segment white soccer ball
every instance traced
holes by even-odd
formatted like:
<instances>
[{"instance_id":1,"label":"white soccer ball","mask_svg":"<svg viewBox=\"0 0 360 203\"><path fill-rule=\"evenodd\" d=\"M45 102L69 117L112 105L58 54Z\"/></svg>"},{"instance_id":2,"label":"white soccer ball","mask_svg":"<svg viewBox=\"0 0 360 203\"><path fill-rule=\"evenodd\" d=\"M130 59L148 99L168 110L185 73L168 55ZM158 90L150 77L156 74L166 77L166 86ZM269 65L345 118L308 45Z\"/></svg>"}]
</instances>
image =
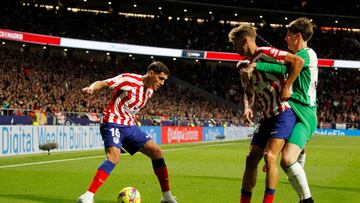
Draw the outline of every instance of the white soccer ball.
<instances>
[{"instance_id":1,"label":"white soccer ball","mask_svg":"<svg viewBox=\"0 0 360 203\"><path fill-rule=\"evenodd\" d=\"M140 193L136 188L132 187L125 187L119 192L118 199L118 203L141 203L141 197Z\"/></svg>"}]
</instances>

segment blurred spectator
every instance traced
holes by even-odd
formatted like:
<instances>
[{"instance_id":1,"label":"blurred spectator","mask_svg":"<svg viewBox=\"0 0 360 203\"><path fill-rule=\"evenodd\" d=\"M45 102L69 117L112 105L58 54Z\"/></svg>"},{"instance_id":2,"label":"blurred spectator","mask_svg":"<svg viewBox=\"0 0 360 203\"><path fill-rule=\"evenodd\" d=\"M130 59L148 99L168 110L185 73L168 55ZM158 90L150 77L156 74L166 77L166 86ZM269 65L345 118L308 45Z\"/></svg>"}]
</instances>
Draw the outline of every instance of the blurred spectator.
<instances>
[{"instance_id":1,"label":"blurred spectator","mask_svg":"<svg viewBox=\"0 0 360 203\"><path fill-rule=\"evenodd\" d=\"M4 109L22 109L8 112L17 115L26 114L24 110L33 110L39 105L47 115L54 114L60 123L66 123L66 118L62 112L76 112L101 113L107 99L112 95L108 92L85 97L79 90L90 81L111 77L114 73L133 72L144 74L147 61L143 59L119 58L108 56L101 59L95 54L81 59L75 56L70 52L50 52L48 48L45 52L30 52L27 47L17 51L0 48L0 107ZM3 6L0 10L0 28L58 36L123 43L201 50L223 51L232 52L232 45L226 42L228 32L233 25L212 20L206 20L202 23L198 23L195 19L187 21L183 19L178 20L174 18L170 20L165 16L153 18L144 18L128 17L117 15L85 13L81 12L75 13L64 10L48 10L44 8L27 6L23 7L15 1ZM161 94L154 98L142 112L144 119L149 119L151 123L159 125L165 121L176 121L191 124L219 125L224 118L230 124L238 124L241 113L241 109L230 108L193 93L188 89L183 88L179 85L168 84ZM349 69L343 70L326 69L320 68L318 92L318 114L320 127L336 127L336 124L345 124L347 128L360 128L360 78L358 70ZM239 106L243 105L243 91L240 85L238 74L234 69L234 63L196 62L188 60L166 61L171 71L171 75L181 79L212 94L230 101ZM360 60L360 32L333 30L325 31L317 30L310 45L318 54L319 58L328 58ZM259 39L259 45L266 45L271 44L281 49L286 49L284 39L285 27L273 28L266 25L258 27ZM316 10L310 1L302 0L295 5L278 4L279 8L294 6L290 10ZM245 2L235 1L239 4L260 8L267 5L270 1L254 1L251 5ZM98 118L84 115L93 119L98 120Z\"/></svg>"},{"instance_id":2,"label":"blurred spectator","mask_svg":"<svg viewBox=\"0 0 360 203\"><path fill-rule=\"evenodd\" d=\"M318 113L319 125L324 128L331 127L335 127L336 124L345 124L347 128L360 128L360 77L359 70L355 69L327 69L323 68L325 69L320 69L319 75L318 94Z\"/></svg>"},{"instance_id":3,"label":"blurred spectator","mask_svg":"<svg viewBox=\"0 0 360 203\"><path fill-rule=\"evenodd\" d=\"M100 119L96 116L104 107L106 98L111 96L110 92L86 97L79 90L90 81L111 77L115 71L119 73L133 71L143 75L145 72L144 64L148 63L145 59L139 58L135 60L128 58L118 58L112 63L105 60L103 62L95 61L90 57L86 59L74 58L62 55L55 51L50 53L47 57L38 52L29 53L1 48L0 53L0 80L0 105L2 109L11 109L6 114L21 115L26 115L25 110L41 109L44 116L37 117L45 119L46 115L55 115L59 123L66 124L66 116L63 112L86 112L85 117L96 122ZM219 102L212 101L185 88L180 85L169 82L148 104L139 115L139 119L145 119L155 126L164 123L175 125L181 123L188 125L240 125L241 108L230 108ZM318 109L319 127L327 128L336 127L336 124L343 124L348 128L360 128L360 75L358 69L333 69L319 68L318 98ZM213 94L228 100L242 107L243 103L242 91L237 73L233 67L234 63L218 64L213 62L205 63L192 62L188 60L165 61L171 70L171 76L180 78ZM31 66L31 77L27 81L22 71L24 64Z\"/></svg>"},{"instance_id":4,"label":"blurred spectator","mask_svg":"<svg viewBox=\"0 0 360 203\"><path fill-rule=\"evenodd\" d=\"M16 109L26 109L33 110L30 116L34 118L32 123L41 125L46 123L46 114L51 114L56 116L59 123L66 123L66 119L62 112L88 112L83 115L93 121L98 122L100 118L93 116L106 106L106 98L111 96L110 91L97 95L84 96L80 90L90 81L101 79L108 78L116 72L120 73L132 71L140 74L144 74L146 61L139 59L137 64L132 60L123 59L113 63L107 61L103 62L96 62L90 59L84 60L73 58L59 54L59 52L54 51L46 57L40 53L24 52L2 48L1 47L0 52L1 63L0 78L3 82L0 87L2 98L0 105L5 108ZM238 120L240 117L240 110L229 108L218 102L214 102L207 99L194 93L188 89L184 89L174 84L167 84L162 93L152 99L142 113L144 115L154 116L152 121L159 125L162 121L173 120L177 118L184 118L193 122L199 119L231 120ZM27 81L23 72L24 64L28 64L31 68L32 74ZM20 115L20 111L17 110L11 114Z\"/></svg>"},{"instance_id":5,"label":"blurred spectator","mask_svg":"<svg viewBox=\"0 0 360 203\"><path fill-rule=\"evenodd\" d=\"M146 18L128 17L121 15L115 15L98 13L98 14L82 12L75 13L67 10L57 10L53 9L49 10L45 8L29 6L22 6L17 0L0 8L0 28L57 36L122 43L165 47L186 49L216 51L233 51L232 46L227 41L227 35L233 26L229 22L221 23L217 20L206 19L201 24L195 19L190 19L186 21L182 18L179 20L173 17L170 21L168 16L157 16L153 18ZM317 53L319 58L351 59L356 60L360 59L358 52L360 51L360 33L340 30L330 30L328 31L316 30L310 45ZM257 25L259 34L268 42L259 40L259 46L268 45L267 42L278 48L283 49L287 49L286 44L283 40L286 32L285 27L271 28L267 22L264 26ZM269 4L272 6L280 6L276 9L286 8L287 11L293 9L298 10L298 6L283 3ZM268 8L269 2L255 1L251 4L244 5L252 7L255 5ZM342 7L347 9L343 14L349 15L349 9L355 6L346 7L342 3L336 7L336 12L340 12ZM304 1L300 4L315 4L309 1ZM317 5L307 6L313 10L317 8ZM318 8L324 8L324 3ZM231 3L236 5L236 1Z\"/></svg>"}]
</instances>

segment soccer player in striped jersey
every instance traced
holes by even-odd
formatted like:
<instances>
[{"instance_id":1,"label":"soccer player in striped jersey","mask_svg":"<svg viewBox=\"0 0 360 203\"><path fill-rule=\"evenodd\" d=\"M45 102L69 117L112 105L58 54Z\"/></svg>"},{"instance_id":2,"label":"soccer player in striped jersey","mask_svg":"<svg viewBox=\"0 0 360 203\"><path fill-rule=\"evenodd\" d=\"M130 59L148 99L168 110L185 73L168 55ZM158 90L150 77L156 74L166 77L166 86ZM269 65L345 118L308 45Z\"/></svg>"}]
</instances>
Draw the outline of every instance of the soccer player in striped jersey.
<instances>
[{"instance_id":1,"label":"soccer player in striped jersey","mask_svg":"<svg viewBox=\"0 0 360 203\"><path fill-rule=\"evenodd\" d=\"M255 40L256 38L256 31L254 27L245 25L241 25L232 30L229 34L229 39L234 45L236 52L248 58L248 61L239 61L238 65L245 93L244 96L244 112L243 119L245 124L250 122L252 114L252 106L257 105L263 116L259 126L252 139L249 155L247 156L245 169L243 178L240 203L249 203L251 200L252 191L256 183L257 171L258 164L263 155L267 166L266 185L263 202L268 203L273 202L277 181L278 183L279 171L278 166L276 162L277 158L286 142L296 121L296 116L287 101L281 99L280 92L285 83L285 76L278 74L272 74L254 71L249 73L244 71L244 67L248 66L250 62L263 61L269 61L288 64L297 68L302 66L302 59L290 53L273 48L267 47L257 47Z\"/></svg>"},{"instance_id":2,"label":"soccer player in striped jersey","mask_svg":"<svg viewBox=\"0 0 360 203\"><path fill-rule=\"evenodd\" d=\"M84 93L92 94L106 87L114 89L112 97L108 105L104 110L104 117L100 127L101 136L104 142L106 156L106 160L99 166L95 175L87 191L78 198L78 203L94 203L94 195L98 189L106 180L114 168L119 162L122 147L132 155L139 151L148 156L152 161L152 165L155 173L159 181L161 188L163 194L160 201L162 203L175 203L177 202L170 192L169 180L167 167L165 163L162 150L152 139L135 124L135 116L153 95L154 90L158 90L168 78L169 72L168 68L162 62L153 62L148 67L146 75L140 75L129 73L125 73L109 79L101 81L96 81L89 86L82 89Z\"/></svg>"},{"instance_id":3,"label":"soccer player in striped jersey","mask_svg":"<svg viewBox=\"0 0 360 203\"><path fill-rule=\"evenodd\" d=\"M314 25L308 18L299 18L289 23L287 34L285 39L289 49L304 60L304 65L301 67L289 67L279 64L258 62L250 65L249 70L255 68L256 71L260 71L265 73L288 74L288 78L282 91L282 98L289 98L289 103L294 110L297 116L297 122L286 145L282 153L281 165L286 173L291 184L298 194L302 203L310 203L314 202L311 195L305 172L298 160L299 155L304 148L307 142L315 131L317 126L316 103L316 89L318 78L318 61L317 56L313 49L309 48L307 44L313 34Z\"/></svg>"}]
</instances>

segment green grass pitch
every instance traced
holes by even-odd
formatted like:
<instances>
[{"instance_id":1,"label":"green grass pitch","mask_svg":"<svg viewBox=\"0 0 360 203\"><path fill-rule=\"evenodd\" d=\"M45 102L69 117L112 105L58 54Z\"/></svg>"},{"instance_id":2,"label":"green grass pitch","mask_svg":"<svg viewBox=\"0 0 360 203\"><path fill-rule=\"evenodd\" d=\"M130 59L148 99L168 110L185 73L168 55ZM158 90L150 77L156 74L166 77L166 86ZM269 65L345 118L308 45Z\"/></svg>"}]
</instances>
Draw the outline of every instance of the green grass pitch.
<instances>
[{"instance_id":1,"label":"green grass pitch","mask_svg":"<svg viewBox=\"0 0 360 203\"><path fill-rule=\"evenodd\" d=\"M0 203L46 203L74 202L88 188L96 169L104 161L103 150L96 151L80 152L54 153L49 156L45 153L43 154L0 158ZM245 159L249 144L249 140L243 141L204 143L173 145L161 145L165 152L166 162L168 166L172 191L180 203L239 203L239 193L244 167ZM355 203L360 202L360 137L339 137L331 136L327 137L315 136L308 145L308 151L305 167L314 199L319 203ZM158 203L161 195L159 185L153 172L150 160L142 154L137 154L132 157L127 155L122 156L120 164L116 167L109 178L99 190L95 198L97 203L115 203L118 192L124 187L133 186L139 189L144 203ZM293 203L298 202L297 196L288 183L282 171L276 194L275 202L282 203ZM264 173L260 172L253 196L253 202L261 202L264 189ZM5 167L10 165L54 161L40 164Z\"/></svg>"}]
</instances>

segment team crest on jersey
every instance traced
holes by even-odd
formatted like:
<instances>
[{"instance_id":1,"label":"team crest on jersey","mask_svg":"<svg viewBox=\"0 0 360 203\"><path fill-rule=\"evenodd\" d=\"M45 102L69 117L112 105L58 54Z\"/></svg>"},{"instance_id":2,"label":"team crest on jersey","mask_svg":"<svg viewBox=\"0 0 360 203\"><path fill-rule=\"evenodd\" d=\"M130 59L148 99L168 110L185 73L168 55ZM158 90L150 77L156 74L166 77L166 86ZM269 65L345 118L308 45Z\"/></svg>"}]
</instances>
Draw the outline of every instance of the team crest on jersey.
<instances>
[{"instance_id":1,"label":"team crest on jersey","mask_svg":"<svg viewBox=\"0 0 360 203\"><path fill-rule=\"evenodd\" d=\"M113 141L116 145L117 144L120 142L120 138L118 137L113 137Z\"/></svg>"}]
</instances>

